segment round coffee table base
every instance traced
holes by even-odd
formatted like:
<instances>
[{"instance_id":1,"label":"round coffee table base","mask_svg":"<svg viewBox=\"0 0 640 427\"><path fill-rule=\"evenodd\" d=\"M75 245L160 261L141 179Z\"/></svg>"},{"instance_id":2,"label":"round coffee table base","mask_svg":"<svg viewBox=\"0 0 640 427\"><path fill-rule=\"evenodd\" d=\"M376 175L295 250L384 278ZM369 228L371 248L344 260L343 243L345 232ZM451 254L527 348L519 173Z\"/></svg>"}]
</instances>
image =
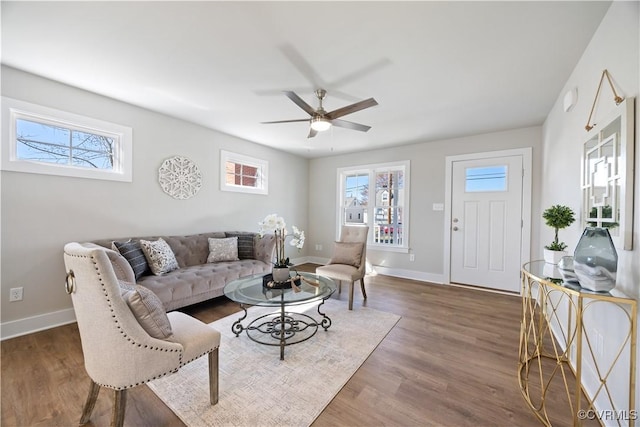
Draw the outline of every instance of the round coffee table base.
<instances>
[{"instance_id":1,"label":"round coffee table base","mask_svg":"<svg viewBox=\"0 0 640 427\"><path fill-rule=\"evenodd\" d=\"M305 314L293 313L284 313L284 316L270 314L259 317L250 323L246 328L247 336L252 340L261 344L281 347L281 361L283 358L283 354L284 346L293 345L305 341L315 335L318 329L318 323L311 317Z\"/></svg>"},{"instance_id":2,"label":"round coffee table base","mask_svg":"<svg viewBox=\"0 0 640 427\"><path fill-rule=\"evenodd\" d=\"M320 327L324 328L325 332L331 325L331 320L325 313L321 312L320 307L324 301L318 306L318 312L323 318L319 321L308 315L303 313L292 313L288 312L274 313L263 315L255 319L244 328L241 324L241 320L246 317L246 309L243 317L234 323L232 330L238 336L244 330L250 339L260 344L280 347L280 360L284 360L284 347L303 342L314 336Z\"/></svg>"}]
</instances>

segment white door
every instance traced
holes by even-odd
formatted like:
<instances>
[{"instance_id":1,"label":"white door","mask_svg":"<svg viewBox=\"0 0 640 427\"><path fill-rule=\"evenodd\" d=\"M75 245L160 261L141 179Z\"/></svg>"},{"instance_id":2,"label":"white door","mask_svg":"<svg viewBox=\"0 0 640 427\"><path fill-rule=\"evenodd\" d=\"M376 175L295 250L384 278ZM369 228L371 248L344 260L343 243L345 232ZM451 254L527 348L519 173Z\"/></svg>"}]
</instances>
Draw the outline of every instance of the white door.
<instances>
[{"instance_id":1,"label":"white door","mask_svg":"<svg viewBox=\"0 0 640 427\"><path fill-rule=\"evenodd\" d=\"M519 292L520 288L522 209L523 156L511 156L455 161L452 165L451 195L450 282L514 292Z\"/></svg>"}]
</instances>

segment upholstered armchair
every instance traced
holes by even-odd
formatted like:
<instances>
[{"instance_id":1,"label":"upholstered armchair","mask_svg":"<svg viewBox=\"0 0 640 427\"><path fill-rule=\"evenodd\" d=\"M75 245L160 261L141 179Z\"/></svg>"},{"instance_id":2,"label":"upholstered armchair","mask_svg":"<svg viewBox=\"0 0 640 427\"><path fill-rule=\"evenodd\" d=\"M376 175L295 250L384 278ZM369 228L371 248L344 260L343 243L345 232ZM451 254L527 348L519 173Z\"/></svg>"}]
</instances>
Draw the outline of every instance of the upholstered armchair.
<instances>
[{"instance_id":1,"label":"upholstered armchair","mask_svg":"<svg viewBox=\"0 0 640 427\"><path fill-rule=\"evenodd\" d=\"M180 312L165 313L162 304L152 292L135 283L133 272L127 261L114 251L89 244L70 243L64 246L64 260L67 272L66 290L71 296L80 334L86 371L91 379L90 391L82 413L80 424L88 423L101 387L115 390L115 398L111 426L122 426L126 407L126 390L175 372L184 365L204 355L208 355L211 405L218 402L218 349L220 342L220 333L200 321Z\"/></svg>"},{"instance_id":2,"label":"upholstered armchair","mask_svg":"<svg viewBox=\"0 0 640 427\"><path fill-rule=\"evenodd\" d=\"M322 275L326 276L338 281L338 292L341 292L342 281L349 281L349 310L353 309L354 283L360 281L363 298L367 299L365 288L364 277L366 273L366 249L368 230L369 226L342 226L341 231L340 240L334 244L334 250L333 255L328 265L323 266L316 268L316 273Z\"/></svg>"}]
</instances>

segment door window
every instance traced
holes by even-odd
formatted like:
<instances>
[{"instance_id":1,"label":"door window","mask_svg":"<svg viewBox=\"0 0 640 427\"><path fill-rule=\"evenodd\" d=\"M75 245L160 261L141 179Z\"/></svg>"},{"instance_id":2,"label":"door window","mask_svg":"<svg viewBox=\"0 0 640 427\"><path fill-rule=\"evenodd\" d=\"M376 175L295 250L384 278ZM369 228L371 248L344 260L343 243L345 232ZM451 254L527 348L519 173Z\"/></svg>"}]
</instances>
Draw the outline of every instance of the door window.
<instances>
[{"instance_id":1,"label":"door window","mask_svg":"<svg viewBox=\"0 0 640 427\"><path fill-rule=\"evenodd\" d=\"M501 165L497 166L473 167L465 168L465 192L502 192L507 191L507 172L508 170L506 165Z\"/></svg>"}]
</instances>

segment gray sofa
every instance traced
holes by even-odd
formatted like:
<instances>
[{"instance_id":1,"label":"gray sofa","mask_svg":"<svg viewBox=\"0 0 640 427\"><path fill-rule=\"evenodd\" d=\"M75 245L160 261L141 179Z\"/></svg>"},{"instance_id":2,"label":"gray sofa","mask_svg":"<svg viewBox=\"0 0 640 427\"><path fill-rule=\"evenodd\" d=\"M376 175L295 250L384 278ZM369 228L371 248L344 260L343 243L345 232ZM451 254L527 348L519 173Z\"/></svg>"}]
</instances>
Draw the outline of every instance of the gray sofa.
<instances>
[{"instance_id":1,"label":"gray sofa","mask_svg":"<svg viewBox=\"0 0 640 427\"><path fill-rule=\"evenodd\" d=\"M223 287L231 280L250 275L271 272L275 246L275 237L270 234L260 237L257 233L245 232L212 232L200 234L181 236L154 236L96 240L93 243L111 250L114 242L133 241L143 239L152 241L162 237L171 248L179 265L178 269L158 276L150 274L137 278L137 283L150 289L159 297L167 311L173 310L223 295ZM208 238L224 238L238 235L239 247L239 260L207 263L209 252ZM128 262L114 250L109 258L116 258L117 264L129 268ZM127 273L127 277L133 277L133 271ZM245 243L241 250L241 242Z\"/></svg>"}]
</instances>

